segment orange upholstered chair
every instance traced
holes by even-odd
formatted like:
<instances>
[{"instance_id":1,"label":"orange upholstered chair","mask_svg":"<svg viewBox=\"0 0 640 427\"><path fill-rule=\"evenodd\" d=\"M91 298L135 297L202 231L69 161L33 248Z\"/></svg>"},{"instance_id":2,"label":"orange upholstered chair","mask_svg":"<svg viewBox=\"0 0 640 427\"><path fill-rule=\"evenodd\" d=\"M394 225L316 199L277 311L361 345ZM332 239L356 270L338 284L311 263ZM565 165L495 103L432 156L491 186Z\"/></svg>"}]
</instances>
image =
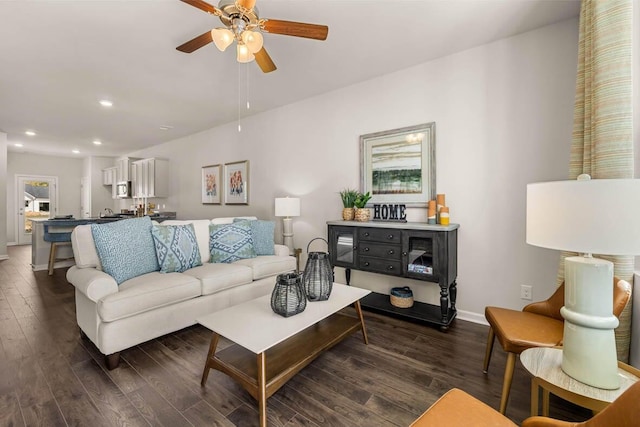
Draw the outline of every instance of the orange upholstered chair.
<instances>
[{"instance_id":1,"label":"orange upholstered chair","mask_svg":"<svg viewBox=\"0 0 640 427\"><path fill-rule=\"evenodd\" d=\"M487 342L483 372L487 373L491 357L494 342L497 338L502 347L508 354L504 376L500 406L500 413L504 414L506 410L517 356L526 349L534 347L552 347L562 345L564 321L560 313L560 309L564 304L564 284L562 284L549 299L527 305L520 311L490 306L485 308L485 316L490 326ZM613 314L618 318L631 297L631 285L625 281L614 277L613 288Z\"/></svg>"},{"instance_id":2,"label":"orange upholstered chair","mask_svg":"<svg viewBox=\"0 0 640 427\"><path fill-rule=\"evenodd\" d=\"M517 426L512 421L492 408L463 391L458 389L451 389L422 414L410 427L512 427ZM567 422L539 416L532 417L525 419L521 427L637 427L640 423L640 404L640 382L637 382L627 390L617 399L602 411L589 420L582 422Z\"/></svg>"}]
</instances>

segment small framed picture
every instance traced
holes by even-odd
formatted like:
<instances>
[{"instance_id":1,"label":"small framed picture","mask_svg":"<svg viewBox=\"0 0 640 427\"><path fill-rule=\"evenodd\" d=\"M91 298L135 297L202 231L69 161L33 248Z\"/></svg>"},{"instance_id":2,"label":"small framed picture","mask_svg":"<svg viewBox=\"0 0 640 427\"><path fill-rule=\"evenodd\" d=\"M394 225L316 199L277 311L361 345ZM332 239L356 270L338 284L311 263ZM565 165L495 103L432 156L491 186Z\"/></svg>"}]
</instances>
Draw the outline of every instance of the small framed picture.
<instances>
[{"instance_id":1,"label":"small framed picture","mask_svg":"<svg viewBox=\"0 0 640 427\"><path fill-rule=\"evenodd\" d=\"M249 160L244 160L225 164L225 204L232 204L249 205Z\"/></svg>"},{"instance_id":2,"label":"small framed picture","mask_svg":"<svg viewBox=\"0 0 640 427\"><path fill-rule=\"evenodd\" d=\"M221 204L222 183L221 178L221 164L211 165L202 167L202 176L201 180L202 192L202 204Z\"/></svg>"}]
</instances>

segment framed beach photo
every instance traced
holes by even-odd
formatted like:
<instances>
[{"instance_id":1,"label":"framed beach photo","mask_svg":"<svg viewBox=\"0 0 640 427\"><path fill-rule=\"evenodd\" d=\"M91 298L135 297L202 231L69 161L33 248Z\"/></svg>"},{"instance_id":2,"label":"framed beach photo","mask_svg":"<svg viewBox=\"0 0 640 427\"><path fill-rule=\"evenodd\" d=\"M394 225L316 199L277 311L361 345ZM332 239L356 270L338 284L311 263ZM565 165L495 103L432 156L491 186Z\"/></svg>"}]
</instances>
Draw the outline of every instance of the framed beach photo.
<instances>
[{"instance_id":1,"label":"framed beach photo","mask_svg":"<svg viewBox=\"0 0 640 427\"><path fill-rule=\"evenodd\" d=\"M436 176L435 161L435 121L424 124L364 135L360 136L360 145L361 159L360 163L361 181L361 189L363 193L370 192L372 196L367 207L376 204L404 204L409 207L426 207L429 200L435 198L436 188L435 180Z\"/></svg>"},{"instance_id":2,"label":"framed beach photo","mask_svg":"<svg viewBox=\"0 0 640 427\"><path fill-rule=\"evenodd\" d=\"M221 204L222 185L221 176L221 164L211 165L202 167L202 172L201 185L202 191L201 195L202 204Z\"/></svg>"},{"instance_id":3,"label":"framed beach photo","mask_svg":"<svg viewBox=\"0 0 640 427\"><path fill-rule=\"evenodd\" d=\"M244 160L225 164L224 181L225 179L225 204L240 204L249 205L249 160Z\"/></svg>"}]
</instances>

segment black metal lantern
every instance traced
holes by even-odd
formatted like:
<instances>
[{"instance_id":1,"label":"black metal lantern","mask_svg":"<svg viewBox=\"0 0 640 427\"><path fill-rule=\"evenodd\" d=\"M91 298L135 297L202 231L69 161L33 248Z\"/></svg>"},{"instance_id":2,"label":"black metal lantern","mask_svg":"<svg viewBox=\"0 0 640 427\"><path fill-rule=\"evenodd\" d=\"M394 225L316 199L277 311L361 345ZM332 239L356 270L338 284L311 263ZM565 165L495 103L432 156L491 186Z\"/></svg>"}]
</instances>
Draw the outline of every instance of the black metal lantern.
<instances>
[{"instance_id":1,"label":"black metal lantern","mask_svg":"<svg viewBox=\"0 0 640 427\"><path fill-rule=\"evenodd\" d=\"M276 284L272 292L271 301L272 310L276 313L284 317L289 317L299 313L305 310L307 302L302 284L301 275L297 273L286 273L277 276Z\"/></svg>"},{"instance_id":2,"label":"black metal lantern","mask_svg":"<svg viewBox=\"0 0 640 427\"><path fill-rule=\"evenodd\" d=\"M315 238L310 241L307 247L307 252L308 256L305 268L303 274L303 286L306 294L309 301L323 301L328 299L331 293L334 275L330 261L328 252L309 252L309 247L314 240L322 240L329 245L325 239L319 238Z\"/></svg>"}]
</instances>

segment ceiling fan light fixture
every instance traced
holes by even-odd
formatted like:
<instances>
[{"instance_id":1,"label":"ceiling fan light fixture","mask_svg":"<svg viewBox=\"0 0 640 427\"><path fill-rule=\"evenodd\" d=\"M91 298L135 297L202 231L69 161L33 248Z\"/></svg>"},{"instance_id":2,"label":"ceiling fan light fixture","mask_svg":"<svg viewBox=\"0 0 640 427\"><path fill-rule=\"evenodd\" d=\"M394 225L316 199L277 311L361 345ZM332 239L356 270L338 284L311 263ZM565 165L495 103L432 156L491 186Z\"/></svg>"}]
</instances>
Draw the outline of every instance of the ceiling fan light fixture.
<instances>
[{"instance_id":1,"label":"ceiling fan light fixture","mask_svg":"<svg viewBox=\"0 0 640 427\"><path fill-rule=\"evenodd\" d=\"M251 52L255 54L262 49L263 45L263 37L261 33L256 31L244 30L241 36L242 40L249 50Z\"/></svg>"},{"instance_id":2,"label":"ceiling fan light fixture","mask_svg":"<svg viewBox=\"0 0 640 427\"><path fill-rule=\"evenodd\" d=\"M238 43L237 46L237 61L241 63L247 63L253 61L255 58L254 54L250 51L246 45L242 43Z\"/></svg>"},{"instance_id":3,"label":"ceiling fan light fixture","mask_svg":"<svg viewBox=\"0 0 640 427\"><path fill-rule=\"evenodd\" d=\"M229 45L231 45L234 39L234 35L233 32L226 28L216 28L211 31L211 35L215 45L220 51L224 51Z\"/></svg>"}]
</instances>

